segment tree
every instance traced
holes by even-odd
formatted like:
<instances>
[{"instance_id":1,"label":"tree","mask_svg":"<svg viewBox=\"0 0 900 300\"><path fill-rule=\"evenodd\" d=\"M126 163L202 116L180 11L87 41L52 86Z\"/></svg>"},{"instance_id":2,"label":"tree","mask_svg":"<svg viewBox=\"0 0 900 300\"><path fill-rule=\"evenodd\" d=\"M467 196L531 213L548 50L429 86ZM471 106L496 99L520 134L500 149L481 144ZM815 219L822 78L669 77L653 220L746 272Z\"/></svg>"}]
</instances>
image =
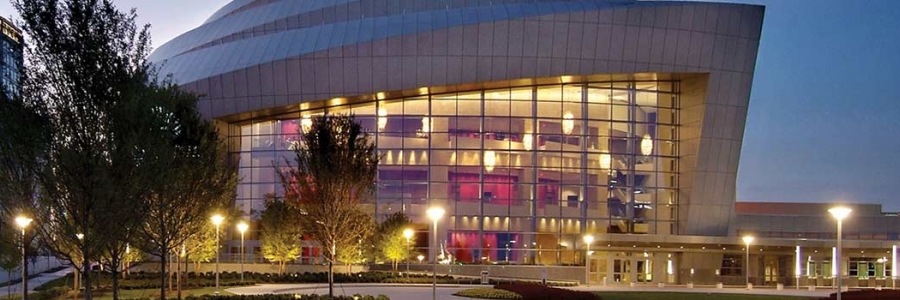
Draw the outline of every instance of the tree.
<instances>
[{"instance_id":1,"label":"tree","mask_svg":"<svg viewBox=\"0 0 900 300\"><path fill-rule=\"evenodd\" d=\"M42 115L34 111L18 97L8 99L6 93L0 92L0 234L2 238L0 245L0 264L9 273L18 266L22 266L21 247L23 240L20 230L13 220L19 216L24 216L34 218L35 213L34 209L37 187L36 173L40 166L45 154L48 136L46 129L46 122ZM29 246L37 236L31 225L24 237L24 243Z\"/></svg>"},{"instance_id":2,"label":"tree","mask_svg":"<svg viewBox=\"0 0 900 300\"><path fill-rule=\"evenodd\" d=\"M402 212L398 212L391 215L378 225L375 241L382 257L387 260L391 261L393 269L396 270L400 261L409 258L411 253L410 247L414 239L407 240L402 231L411 227L412 223L406 214Z\"/></svg>"},{"instance_id":3,"label":"tree","mask_svg":"<svg viewBox=\"0 0 900 300\"><path fill-rule=\"evenodd\" d=\"M217 237L214 225L210 223L206 225L194 235L193 235L185 241L185 259L195 264L194 265L194 272L200 273L200 265L205 262L209 262L215 259L216 255L216 239Z\"/></svg>"},{"instance_id":4,"label":"tree","mask_svg":"<svg viewBox=\"0 0 900 300\"><path fill-rule=\"evenodd\" d=\"M158 89L156 93L149 96L157 106L151 111L155 121L143 142L151 144L150 149L154 149L154 155L146 160L150 174L156 174L155 178L146 178L151 184L150 190L143 200L145 204L143 222L137 232L142 243L137 244L143 251L160 259L161 298L165 298L167 257L197 234L210 227L210 216L215 212L225 212L234 197L237 179L235 170L228 166L224 156L226 152L213 126L201 118L196 109L196 96L170 85Z\"/></svg>"},{"instance_id":5,"label":"tree","mask_svg":"<svg viewBox=\"0 0 900 300\"><path fill-rule=\"evenodd\" d=\"M146 59L149 49L148 28L135 26L135 11L126 14L118 11L110 0L15 0L14 4L22 19L21 26L28 38L26 51L30 64L24 75L22 94L23 102L33 106L34 111L45 114L50 134L46 148L48 152L36 174L40 185L35 226L45 238L54 237L54 243L47 243L56 255L73 263L80 263L85 271L104 253L120 253L131 227L121 221L139 219L141 181L142 156L148 154L143 146L141 137L143 116L147 116L146 104L141 102L141 95L149 81L150 69ZM91 285L86 286L86 298L91 299ZM90 282L90 272L84 272L85 279ZM114 298L118 297L114 282Z\"/></svg>"},{"instance_id":6,"label":"tree","mask_svg":"<svg viewBox=\"0 0 900 300\"><path fill-rule=\"evenodd\" d=\"M301 246L302 230L297 218L300 214L296 208L284 202L280 199L270 197L267 202L265 211L263 211L260 221L261 229L261 247L262 255L268 260L279 264L279 274L283 274L286 263L295 259L301 255Z\"/></svg>"},{"instance_id":7,"label":"tree","mask_svg":"<svg viewBox=\"0 0 900 300\"><path fill-rule=\"evenodd\" d=\"M19 216L35 218L35 201L38 189L37 173L46 157L49 136L46 118L43 114L34 110L32 106L25 102L17 95L7 99L7 93L0 92L0 237L0 264L9 273L17 267L22 265L22 261L20 248L23 238L19 229L13 220ZM31 245L37 236L33 223L25 236L25 245Z\"/></svg>"},{"instance_id":8,"label":"tree","mask_svg":"<svg viewBox=\"0 0 900 300\"><path fill-rule=\"evenodd\" d=\"M17 237L15 230L10 226L3 224L5 226L0 226L0 268L7 272L7 278L11 279L11 273L19 267L22 261L21 256L21 252L16 241L21 239ZM11 290L7 293L11 295ZM13 285L11 283L8 288Z\"/></svg>"},{"instance_id":9,"label":"tree","mask_svg":"<svg viewBox=\"0 0 900 300\"><path fill-rule=\"evenodd\" d=\"M280 177L285 190L285 200L299 209L300 213L297 217L306 233L321 246L329 265L329 295L333 297L333 265L337 258L337 250L358 243L358 234L371 231L371 215L363 210L361 204L366 203L374 195L377 166L379 159L374 141L350 115L324 115L313 119L312 125L302 133L302 144L294 150L296 166L279 172Z\"/></svg>"}]
</instances>

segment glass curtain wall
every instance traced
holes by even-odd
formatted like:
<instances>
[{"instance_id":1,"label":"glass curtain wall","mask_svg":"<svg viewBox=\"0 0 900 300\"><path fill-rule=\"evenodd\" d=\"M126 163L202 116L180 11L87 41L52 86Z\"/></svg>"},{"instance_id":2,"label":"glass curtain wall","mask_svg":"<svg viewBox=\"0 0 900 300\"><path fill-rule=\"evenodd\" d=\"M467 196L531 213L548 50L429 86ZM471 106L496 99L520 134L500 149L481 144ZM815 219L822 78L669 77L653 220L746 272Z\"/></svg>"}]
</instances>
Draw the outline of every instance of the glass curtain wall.
<instances>
[{"instance_id":1,"label":"glass curtain wall","mask_svg":"<svg viewBox=\"0 0 900 300\"><path fill-rule=\"evenodd\" d=\"M428 95L398 99L387 99L299 113L272 120L240 126L239 137L239 169L241 180L236 207L248 213L264 209L264 194L282 192L275 169L294 159L290 150L299 143L299 133L312 116L328 113L351 113L373 136L383 157L379 166L376 211L379 220L401 210L423 225L428 223L425 210L432 205L443 205L448 213L438 226L442 233L440 245L453 261L464 263L492 263L573 265L583 263L585 246L581 236L591 233L674 234L676 224L678 173L678 82L664 81L598 82L533 86Z\"/></svg>"}]
</instances>

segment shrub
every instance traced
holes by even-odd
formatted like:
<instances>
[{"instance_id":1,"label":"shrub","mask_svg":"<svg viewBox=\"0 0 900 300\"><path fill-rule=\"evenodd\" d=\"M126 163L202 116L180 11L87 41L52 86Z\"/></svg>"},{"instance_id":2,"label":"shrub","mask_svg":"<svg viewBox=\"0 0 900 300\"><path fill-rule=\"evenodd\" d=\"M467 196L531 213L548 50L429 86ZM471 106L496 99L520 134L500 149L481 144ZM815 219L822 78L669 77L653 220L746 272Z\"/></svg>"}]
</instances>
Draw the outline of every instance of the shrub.
<instances>
[{"instance_id":1,"label":"shrub","mask_svg":"<svg viewBox=\"0 0 900 300\"><path fill-rule=\"evenodd\" d=\"M474 288L470 289L462 290L458 292L452 295L472 298L491 299L522 299L522 296L513 292L501 289L487 288Z\"/></svg>"},{"instance_id":2,"label":"shrub","mask_svg":"<svg viewBox=\"0 0 900 300\"><path fill-rule=\"evenodd\" d=\"M31 293L28 298L31 300L50 300L59 298L64 295L68 294L70 289L66 287L53 287L55 288L50 288L43 291Z\"/></svg>"},{"instance_id":3,"label":"shrub","mask_svg":"<svg viewBox=\"0 0 900 300\"><path fill-rule=\"evenodd\" d=\"M514 284L500 284L495 286L495 288L509 291L521 295L523 300L598 300L601 298L593 293L556 288L535 284L528 284L516 283Z\"/></svg>"},{"instance_id":4,"label":"shrub","mask_svg":"<svg viewBox=\"0 0 900 300\"><path fill-rule=\"evenodd\" d=\"M859 290L846 292L841 293L842 299L849 300L879 300L896 299L900 299L900 290ZM836 293L832 293L829 297L821 298L821 300L831 300L836 299Z\"/></svg>"},{"instance_id":5,"label":"shrub","mask_svg":"<svg viewBox=\"0 0 900 300\"><path fill-rule=\"evenodd\" d=\"M296 300L300 299L305 300L390 300L386 295L379 295L376 297L369 295L339 296L331 298L327 295L321 295L311 294L307 295L295 294L265 294L263 295L213 295L189 296L184 299L189 300Z\"/></svg>"}]
</instances>

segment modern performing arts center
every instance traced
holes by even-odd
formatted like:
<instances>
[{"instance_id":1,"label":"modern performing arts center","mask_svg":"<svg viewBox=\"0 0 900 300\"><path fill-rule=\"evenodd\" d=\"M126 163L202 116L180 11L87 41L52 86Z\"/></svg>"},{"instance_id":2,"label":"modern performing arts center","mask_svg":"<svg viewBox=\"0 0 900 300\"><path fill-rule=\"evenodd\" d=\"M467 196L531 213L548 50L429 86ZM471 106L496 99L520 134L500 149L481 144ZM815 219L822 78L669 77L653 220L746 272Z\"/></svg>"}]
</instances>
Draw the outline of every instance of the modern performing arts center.
<instances>
[{"instance_id":1,"label":"modern performing arts center","mask_svg":"<svg viewBox=\"0 0 900 300\"><path fill-rule=\"evenodd\" d=\"M743 284L747 274L756 285L832 285L835 225L824 204L735 202L735 183L765 7L750 5L659 1L607 0L234 0L217 11L204 24L159 47L150 58L185 88L201 95L199 109L221 129L241 179L234 205L249 215L264 208L264 195L282 192L276 172L314 116L324 114L353 114L374 137L382 156L374 212L379 219L402 210L417 223L417 247L423 254L442 255L441 273L476 274L486 269L496 276L619 284ZM842 274L851 286L890 285L896 228L900 225L876 205L856 205L847 225ZM447 213L437 223L438 245L431 244L429 207L443 207ZM307 243L299 263L315 264L322 261L315 243ZM251 224L248 259L260 261L256 222ZM239 238L230 242L230 253L238 253ZM740 239L747 234L757 237L749 244Z\"/></svg>"}]
</instances>

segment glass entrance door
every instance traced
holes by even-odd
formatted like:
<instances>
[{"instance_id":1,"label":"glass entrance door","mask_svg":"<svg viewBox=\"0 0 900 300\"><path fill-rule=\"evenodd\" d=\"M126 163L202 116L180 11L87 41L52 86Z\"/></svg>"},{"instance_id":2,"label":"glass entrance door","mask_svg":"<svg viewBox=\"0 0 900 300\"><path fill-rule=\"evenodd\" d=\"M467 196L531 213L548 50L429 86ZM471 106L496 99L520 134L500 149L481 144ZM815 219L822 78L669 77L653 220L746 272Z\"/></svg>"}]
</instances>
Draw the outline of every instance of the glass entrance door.
<instances>
[{"instance_id":1,"label":"glass entrance door","mask_svg":"<svg viewBox=\"0 0 900 300\"><path fill-rule=\"evenodd\" d=\"M648 283L653 282L653 261L649 258L644 259L639 259L636 261L637 271L637 282L644 282Z\"/></svg>"},{"instance_id":2,"label":"glass entrance door","mask_svg":"<svg viewBox=\"0 0 900 300\"><path fill-rule=\"evenodd\" d=\"M630 258L614 258L613 261L613 278L614 282L628 283L632 282L632 262Z\"/></svg>"}]
</instances>

